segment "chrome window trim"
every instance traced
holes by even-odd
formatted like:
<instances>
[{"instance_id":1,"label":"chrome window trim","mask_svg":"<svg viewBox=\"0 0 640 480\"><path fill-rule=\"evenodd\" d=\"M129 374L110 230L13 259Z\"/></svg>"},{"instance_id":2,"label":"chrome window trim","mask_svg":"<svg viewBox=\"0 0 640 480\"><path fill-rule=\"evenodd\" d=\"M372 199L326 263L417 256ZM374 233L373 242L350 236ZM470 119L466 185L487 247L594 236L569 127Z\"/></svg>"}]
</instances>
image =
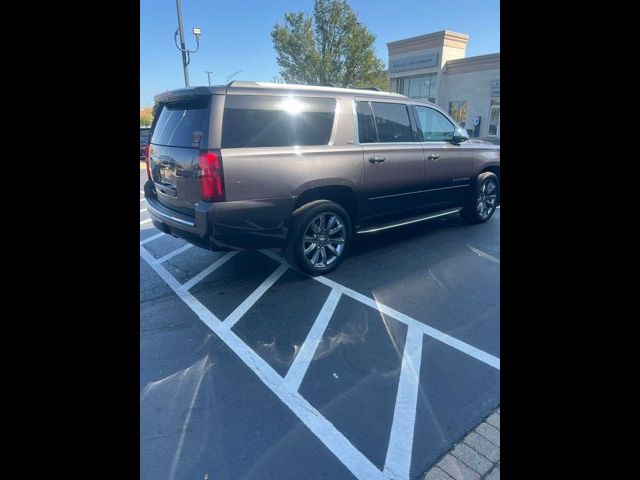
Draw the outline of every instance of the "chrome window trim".
<instances>
[{"instance_id":1,"label":"chrome window trim","mask_svg":"<svg viewBox=\"0 0 640 480\"><path fill-rule=\"evenodd\" d=\"M352 109L354 120L354 144L359 146L376 145L429 145L431 148L435 144L441 144L442 147L453 145L451 142L441 140L437 140L417 142L371 142L361 143L359 140L359 128L357 112L357 102L370 103L377 100L363 99L365 98L359 100L357 97L352 97ZM444 110L436 105L425 104L420 102L409 102L398 100L399 101L379 102L380 103L401 103L408 107L413 106L418 106L430 108L442 114L453 126L455 131L457 125Z\"/></svg>"},{"instance_id":2,"label":"chrome window trim","mask_svg":"<svg viewBox=\"0 0 640 480\"><path fill-rule=\"evenodd\" d=\"M402 193L383 196L373 197L369 198L369 200L374 200L395 197L423 193L441 190L457 188L467 187L471 184L460 184L462 185L457 185L445 187L416 191L406 193Z\"/></svg>"}]
</instances>

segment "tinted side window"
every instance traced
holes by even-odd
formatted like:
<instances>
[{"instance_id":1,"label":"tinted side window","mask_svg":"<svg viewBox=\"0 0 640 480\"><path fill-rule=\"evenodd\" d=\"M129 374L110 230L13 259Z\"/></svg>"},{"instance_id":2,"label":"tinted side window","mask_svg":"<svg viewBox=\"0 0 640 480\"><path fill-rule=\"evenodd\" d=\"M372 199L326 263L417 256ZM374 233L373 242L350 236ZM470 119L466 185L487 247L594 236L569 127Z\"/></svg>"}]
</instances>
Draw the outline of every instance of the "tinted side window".
<instances>
[{"instance_id":1,"label":"tinted side window","mask_svg":"<svg viewBox=\"0 0 640 480\"><path fill-rule=\"evenodd\" d=\"M356 107L357 112L359 143L373 143L377 142L377 134L373 116L369 102L357 102Z\"/></svg>"},{"instance_id":2,"label":"tinted side window","mask_svg":"<svg viewBox=\"0 0 640 480\"><path fill-rule=\"evenodd\" d=\"M151 143L163 145L182 147L200 147L201 140L206 133L208 112L209 96L192 101L186 102L167 103L160 106L160 113L153 132Z\"/></svg>"},{"instance_id":3,"label":"tinted side window","mask_svg":"<svg viewBox=\"0 0 640 480\"><path fill-rule=\"evenodd\" d=\"M225 101L222 132L222 148L258 147L297 146L327 145L330 139L335 115L336 100L331 98L247 95L228 95Z\"/></svg>"},{"instance_id":4,"label":"tinted side window","mask_svg":"<svg viewBox=\"0 0 640 480\"><path fill-rule=\"evenodd\" d=\"M375 122L377 129L379 142L412 142L413 140L407 105L401 104L372 102L371 104L375 118Z\"/></svg>"},{"instance_id":5,"label":"tinted side window","mask_svg":"<svg viewBox=\"0 0 640 480\"><path fill-rule=\"evenodd\" d=\"M455 127L444 115L434 109L420 106L414 106L419 123L419 127L422 132L424 141L451 141L453 138Z\"/></svg>"}]
</instances>

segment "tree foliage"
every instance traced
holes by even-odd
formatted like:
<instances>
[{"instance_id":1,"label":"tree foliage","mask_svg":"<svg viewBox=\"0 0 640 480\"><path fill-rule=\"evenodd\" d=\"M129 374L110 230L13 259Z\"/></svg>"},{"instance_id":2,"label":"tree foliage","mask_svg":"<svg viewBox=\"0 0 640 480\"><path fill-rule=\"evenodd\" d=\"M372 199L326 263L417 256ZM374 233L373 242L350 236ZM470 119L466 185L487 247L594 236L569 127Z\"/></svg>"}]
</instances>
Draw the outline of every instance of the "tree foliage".
<instances>
[{"instance_id":1,"label":"tree foliage","mask_svg":"<svg viewBox=\"0 0 640 480\"><path fill-rule=\"evenodd\" d=\"M374 45L375 37L358 19L355 13L345 0L315 0L313 13L311 17L302 12L285 14L283 25L276 24L271 34L276 52L281 78L288 83L298 83L310 85L330 85L344 87L375 87L385 90L389 90L389 82L383 70L385 64L375 55Z\"/></svg>"},{"instance_id":2,"label":"tree foliage","mask_svg":"<svg viewBox=\"0 0 640 480\"><path fill-rule=\"evenodd\" d=\"M140 109L140 126L151 126L151 124L153 120L153 107L145 107Z\"/></svg>"}]
</instances>

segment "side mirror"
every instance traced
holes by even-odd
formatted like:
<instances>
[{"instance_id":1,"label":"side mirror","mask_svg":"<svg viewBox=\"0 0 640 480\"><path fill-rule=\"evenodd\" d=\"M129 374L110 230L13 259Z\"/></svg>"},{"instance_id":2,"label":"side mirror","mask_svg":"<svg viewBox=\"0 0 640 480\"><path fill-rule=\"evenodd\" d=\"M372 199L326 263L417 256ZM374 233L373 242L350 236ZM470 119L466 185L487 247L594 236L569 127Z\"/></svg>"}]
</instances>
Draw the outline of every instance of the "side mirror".
<instances>
[{"instance_id":1,"label":"side mirror","mask_svg":"<svg viewBox=\"0 0 640 480\"><path fill-rule=\"evenodd\" d=\"M459 144L466 141L470 138L467 132L464 128L460 127L457 127L454 132L452 140L453 145L454 144Z\"/></svg>"}]
</instances>

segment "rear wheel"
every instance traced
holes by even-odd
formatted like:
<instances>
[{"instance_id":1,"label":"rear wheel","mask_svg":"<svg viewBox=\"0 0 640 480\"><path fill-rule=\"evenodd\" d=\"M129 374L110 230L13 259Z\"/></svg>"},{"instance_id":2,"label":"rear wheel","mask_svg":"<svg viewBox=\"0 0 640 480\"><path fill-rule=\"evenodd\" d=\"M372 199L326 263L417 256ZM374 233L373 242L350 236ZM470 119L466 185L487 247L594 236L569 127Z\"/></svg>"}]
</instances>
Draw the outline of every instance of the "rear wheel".
<instances>
[{"instance_id":1,"label":"rear wheel","mask_svg":"<svg viewBox=\"0 0 640 480\"><path fill-rule=\"evenodd\" d=\"M326 200L317 200L309 203L299 208L293 213L292 217L288 243L284 250L285 257L291 265L310 275L323 275L335 269L342 261L352 239L352 225L348 214L341 206L334 202Z\"/></svg>"},{"instance_id":2,"label":"rear wheel","mask_svg":"<svg viewBox=\"0 0 640 480\"><path fill-rule=\"evenodd\" d=\"M479 175L475 187L461 213L464 219L471 223L483 223L490 219L494 212L498 204L499 196L499 181L497 176L491 172L485 172Z\"/></svg>"}]
</instances>

